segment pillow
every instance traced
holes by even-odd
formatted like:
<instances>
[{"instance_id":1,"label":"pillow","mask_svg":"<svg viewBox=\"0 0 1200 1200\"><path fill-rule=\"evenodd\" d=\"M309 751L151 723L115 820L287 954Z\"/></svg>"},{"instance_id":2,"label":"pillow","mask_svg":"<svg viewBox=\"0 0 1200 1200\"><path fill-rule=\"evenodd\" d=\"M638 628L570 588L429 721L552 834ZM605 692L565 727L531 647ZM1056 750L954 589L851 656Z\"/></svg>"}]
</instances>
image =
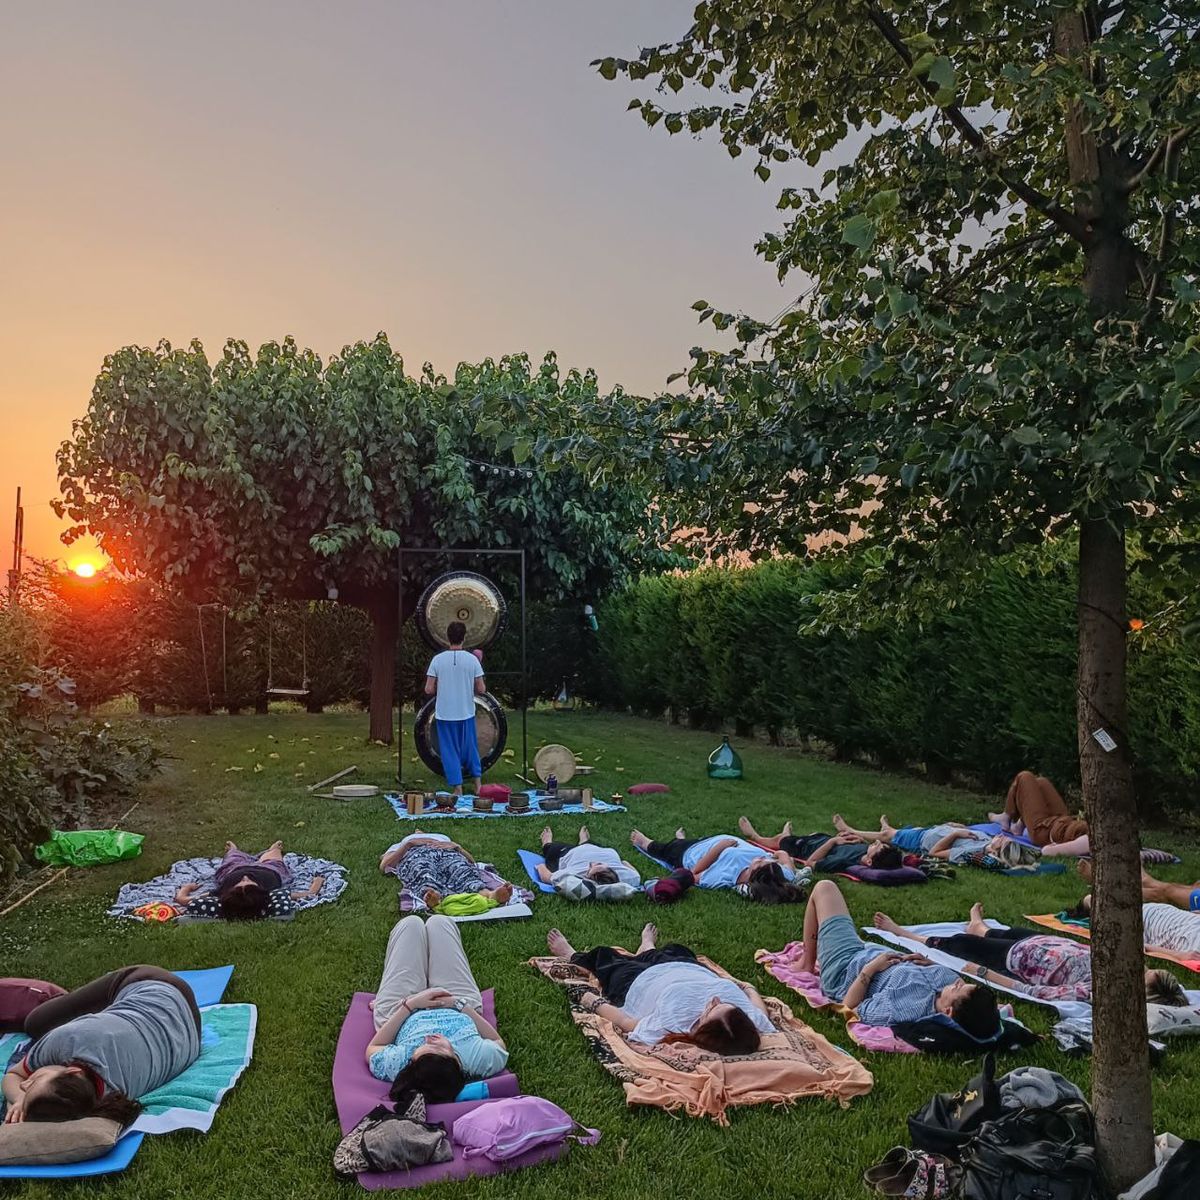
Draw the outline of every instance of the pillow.
<instances>
[{"instance_id":1,"label":"pillow","mask_svg":"<svg viewBox=\"0 0 1200 1200\"><path fill-rule=\"evenodd\" d=\"M659 783L648 783L635 784L626 789L628 795L637 795L663 793L667 793L671 790L667 785Z\"/></svg>"},{"instance_id":2,"label":"pillow","mask_svg":"<svg viewBox=\"0 0 1200 1200\"><path fill-rule=\"evenodd\" d=\"M879 869L864 865L855 865L849 867L841 874L856 881L887 887L927 883L927 878L922 871L914 867L905 866L892 869Z\"/></svg>"},{"instance_id":3,"label":"pillow","mask_svg":"<svg viewBox=\"0 0 1200 1200\"><path fill-rule=\"evenodd\" d=\"M612 884L598 884L591 880L580 876L568 874L559 878L554 885L557 892L566 898L573 900L625 901L639 894L639 889L627 883L619 882Z\"/></svg>"},{"instance_id":4,"label":"pillow","mask_svg":"<svg viewBox=\"0 0 1200 1200\"><path fill-rule=\"evenodd\" d=\"M481 785L478 789L477 795L482 798L491 800L495 803L507 804L511 797L512 789L502 784L489 783Z\"/></svg>"},{"instance_id":5,"label":"pillow","mask_svg":"<svg viewBox=\"0 0 1200 1200\"><path fill-rule=\"evenodd\" d=\"M494 1162L507 1162L539 1148L560 1146L569 1138L585 1144L596 1144L601 1133L593 1128L585 1130L586 1137L575 1134L576 1122L560 1107L545 1099L529 1096L519 1096L480 1105L456 1120L452 1128L452 1140L466 1159L482 1155Z\"/></svg>"},{"instance_id":6,"label":"pillow","mask_svg":"<svg viewBox=\"0 0 1200 1200\"><path fill-rule=\"evenodd\" d=\"M65 994L65 989L53 983L41 980L16 977L0 978L0 1032L23 1031L25 1018L37 1007L48 1000Z\"/></svg>"},{"instance_id":7,"label":"pillow","mask_svg":"<svg viewBox=\"0 0 1200 1200\"><path fill-rule=\"evenodd\" d=\"M118 1122L99 1116L59 1122L22 1122L0 1126L0 1165L66 1164L100 1157L112 1150L123 1129Z\"/></svg>"}]
</instances>

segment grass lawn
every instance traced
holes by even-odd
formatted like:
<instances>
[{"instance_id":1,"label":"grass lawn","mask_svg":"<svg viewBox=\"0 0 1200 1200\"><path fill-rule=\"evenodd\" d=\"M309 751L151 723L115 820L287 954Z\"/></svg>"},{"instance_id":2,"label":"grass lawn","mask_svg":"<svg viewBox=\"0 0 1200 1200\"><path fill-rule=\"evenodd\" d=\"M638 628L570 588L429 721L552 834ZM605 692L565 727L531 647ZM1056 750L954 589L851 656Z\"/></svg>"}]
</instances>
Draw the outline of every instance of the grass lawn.
<instances>
[{"instance_id":1,"label":"grass lawn","mask_svg":"<svg viewBox=\"0 0 1200 1200\"><path fill-rule=\"evenodd\" d=\"M375 990L388 931L397 917L396 881L376 869L381 850L414 827L397 821L383 799L343 804L308 797L302 786L353 762L361 768L355 780L389 784L395 758L383 747L364 745L365 715L167 718L156 723L172 754L167 770L147 787L125 827L148 835L139 860L73 873L0 922L0 973L52 978L72 987L120 965L145 961L176 969L236 963L227 999L259 1005L256 1059L223 1106L210 1134L149 1137L129 1171L86 1187L107 1197L350 1197L359 1187L332 1181L331 1155L339 1136L330 1086L332 1051L352 991ZM575 1148L564 1163L469 1183L471 1197L644 1196L686 1193L695 1200L726 1200L730 1196L844 1198L863 1196L860 1173L906 1137L904 1118L934 1091L956 1089L972 1073L969 1061L855 1053L875 1075L874 1091L843 1110L821 1100L806 1100L789 1109L734 1109L731 1127L625 1106L621 1088L590 1056L558 989L525 965L555 924L580 948L599 941L635 945L642 922L656 916L665 939L688 942L760 988L787 1001L836 1045L853 1048L839 1019L812 1012L753 963L757 947L777 948L800 933L801 908L758 908L730 893L695 893L679 906L653 910L642 901L600 909L539 895L531 921L464 927L464 940L480 986L495 986L500 1027L525 1092L545 1096L605 1134L598 1148ZM883 810L897 823L982 816L985 798L759 745L741 746L748 777L740 782L711 783L702 768L716 737L629 718L558 713L531 716L531 746L560 740L598 765L593 781L600 797L644 779L669 783L672 794L631 800L628 814L598 815L589 822L594 841L623 846L635 824L652 836L668 836L680 822L694 835L733 831L741 812L770 833L789 817L799 832L828 828L831 811L871 824ZM289 848L328 856L348 866L350 886L340 904L303 914L290 924L155 926L109 920L104 912L121 881L155 875L176 858L219 853L226 838L257 850L279 836ZM972 900L983 899L989 914L1008 923L1073 902L1084 890L1075 875L1016 879L962 869L955 881L888 891L845 882L843 889L860 924L881 906L902 922L963 918ZM1156 1128L1200 1137L1200 1046L1178 1042L1155 1071ZM515 881L523 877L514 851L537 843L537 818L433 822ZM1087 1089L1088 1063L1064 1058L1049 1041L1029 1052L1026 1060L1060 1071ZM1183 866L1162 872L1176 881L1200 876L1200 853L1188 845ZM1020 1003L1021 1017L1040 1031L1049 1029L1048 1010ZM580 818L556 817L554 831L573 841ZM7 1187L15 1198L50 1195L44 1184ZM460 1185L429 1188L430 1196L461 1194ZM1164 831L1150 840L1171 845L1176 837Z\"/></svg>"}]
</instances>

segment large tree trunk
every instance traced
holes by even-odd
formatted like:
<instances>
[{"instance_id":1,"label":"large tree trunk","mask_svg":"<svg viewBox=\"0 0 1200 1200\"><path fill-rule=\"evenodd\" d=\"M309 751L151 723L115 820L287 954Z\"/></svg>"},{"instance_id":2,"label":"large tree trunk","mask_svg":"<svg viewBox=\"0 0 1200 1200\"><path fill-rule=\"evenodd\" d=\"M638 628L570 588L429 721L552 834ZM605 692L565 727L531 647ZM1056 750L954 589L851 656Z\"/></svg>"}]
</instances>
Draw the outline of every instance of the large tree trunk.
<instances>
[{"instance_id":1,"label":"large tree trunk","mask_svg":"<svg viewBox=\"0 0 1200 1200\"><path fill-rule=\"evenodd\" d=\"M1081 527L1079 562L1079 654L1078 735L1081 772L1094 868L1091 945L1093 964L1093 1101L1097 1124L1097 1142L1106 1175L1119 1192L1153 1168L1153 1116L1143 970L1144 958L1137 817L1127 743L1125 610L1126 568L1124 536L1102 521L1088 521ZM1103 729L1118 747L1108 752L1094 734Z\"/></svg>"},{"instance_id":2,"label":"large tree trunk","mask_svg":"<svg viewBox=\"0 0 1200 1200\"><path fill-rule=\"evenodd\" d=\"M393 721L394 688L398 627L398 612L396 598L390 589L385 589L370 600L366 607L372 622L370 709L370 739L391 745L394 736Z\"/></svg>"},{"instance_id":3,"label":"large tree trunk","mask_svg":"<svg viewBox=\"0 0 1200 1200\"><path fill-rule=\"evenodd\" d=\"M1100 518L1081 521L1079 560L1079 649L1077 715L1081 778L1094 866L1092 934L1094 1035L1092 1093L1100 1163L1114 1192L1123 1191L1153 1168L1153 1111L1144 987L1138 829L1126 723L1126 562L1124 533ZM1091 116L1077 103L1066 105L1063 137L1078 218L1083 221L1085 265L1083 288L1097 316L1112 317L1127 311L1134 272L1133 250L1126 235L1129 216L1121 166L1110 147L1098 140ZM1104 69L1090 54L1099 23L1094 8L1063 10L1054 22L1054 50L1093 79ZM1117 746L1107 752L1093 735L1102 728ZM1080 408L1081 426L1092 418L1090 399L1084 396Z\"/></svg>"}]
</instances>

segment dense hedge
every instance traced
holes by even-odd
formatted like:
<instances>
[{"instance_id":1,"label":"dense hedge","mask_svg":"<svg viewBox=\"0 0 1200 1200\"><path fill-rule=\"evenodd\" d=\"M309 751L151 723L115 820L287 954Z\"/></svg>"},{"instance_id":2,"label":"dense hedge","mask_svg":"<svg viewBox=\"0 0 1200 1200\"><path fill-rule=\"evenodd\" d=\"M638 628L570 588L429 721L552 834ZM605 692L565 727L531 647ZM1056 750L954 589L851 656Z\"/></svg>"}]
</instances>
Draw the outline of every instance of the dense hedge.
<instances>
[{"instance_id":1,"label":"dense hedge","mask_svg":"<svg viewBox=\"0 0 1200 1200\"><path fill-rule=\"evenodd\" d=\"M1068 785L1077 780L1075 708L1075 571L1068 546L997 561L980 584L933 621L867 625L857 632L814 627L812 597L833 588L854 589L861 564L776 560L741 569L707 568L688 574L643 578L599 606L598 662L589 677L589 695L599 703L714 727L720 724L818 740L840 757L869 759L885 765L921 765L938 779L957 773L998 788L1018 769L1031 766ZM1200 772L1200 656L1183 641L1155 637L1150 627L1131 638L1130 729L1142 799L1177 801L1189 796ZM1163 601L1151 585L1134 580L1130 613L1157 611Z\"/></svg>"}]
</instances>

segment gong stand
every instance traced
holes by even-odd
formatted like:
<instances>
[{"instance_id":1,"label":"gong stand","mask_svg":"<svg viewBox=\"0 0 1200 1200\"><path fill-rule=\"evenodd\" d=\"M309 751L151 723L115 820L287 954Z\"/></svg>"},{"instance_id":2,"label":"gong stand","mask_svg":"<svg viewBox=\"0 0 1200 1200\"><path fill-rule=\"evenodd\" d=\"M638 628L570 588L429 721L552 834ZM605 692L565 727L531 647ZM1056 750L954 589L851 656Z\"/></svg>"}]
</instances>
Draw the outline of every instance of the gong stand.
<instances>
[{"instance_id":1,"label":"gong stand","mask_svg":"<svg viewBox=\"0 0 1200 1200\"><path fill-rule=\"evenodd\" d=\"M485 676L490 675L496 678L520 678L520 699L522 754L522 776L529 774L527 723L527 633L526 610L526 549L484 549L480 548L460 549L413 547L402 547L397 550L398 576L398 605L399 617L398 652L400 664L404 662L405 617L404 602L405 592L404 567L406 555L430 555L448 557L519 557L520 642L520 671L485 671ZM401 666L400 679L397 783L402 789L405 757L405 744L403 670ZM420 709L419 702L414 705L414 717Z\"/></svg>"}]
</instances>

